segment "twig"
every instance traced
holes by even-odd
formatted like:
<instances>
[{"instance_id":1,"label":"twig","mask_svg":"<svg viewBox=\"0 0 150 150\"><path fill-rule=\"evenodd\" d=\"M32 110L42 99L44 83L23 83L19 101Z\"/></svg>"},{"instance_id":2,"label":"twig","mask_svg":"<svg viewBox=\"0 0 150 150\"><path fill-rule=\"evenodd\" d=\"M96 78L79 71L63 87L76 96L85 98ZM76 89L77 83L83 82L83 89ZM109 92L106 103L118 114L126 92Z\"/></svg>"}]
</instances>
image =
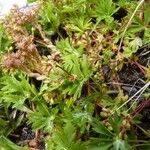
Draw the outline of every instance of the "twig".
<instances>
[{"instance_id":1,"label":"twig","mask_svg":"<svg viewBox=\"0 0 150 150\"><path fill-rule=\"evenodd\" d=\"M150 99L147 99L141 103L131 114L133 117L133 118L143 110L150 101Z\"/></svg>"},{"instance_id":2,"label":"twig","mask_svg":"<svg viewBox=\"0 0 150 150\"><path fill-rule=\"evenodd\" d=\"M128 100L115 110L116 111L118 111L120 109L133 99L133 98L139 94L139 95L135 100L134 102L138 100L138 98L143 94L141 93L145 93L144 92L148 87L150 84L150 82L149 82L145 85L138 91L130 98ZM114 114L114 111L111 113ZM129 110L131 108L130 106Z\"/></svg>"}]
</instances>

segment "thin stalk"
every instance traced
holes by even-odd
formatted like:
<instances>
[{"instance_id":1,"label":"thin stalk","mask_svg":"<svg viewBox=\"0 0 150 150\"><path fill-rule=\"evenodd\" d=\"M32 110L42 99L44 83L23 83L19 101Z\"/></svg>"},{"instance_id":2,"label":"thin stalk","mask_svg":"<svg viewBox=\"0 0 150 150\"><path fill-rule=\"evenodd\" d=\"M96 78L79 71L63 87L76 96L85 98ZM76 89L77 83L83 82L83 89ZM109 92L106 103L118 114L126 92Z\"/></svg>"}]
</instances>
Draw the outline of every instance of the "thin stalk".
<instances>
[{"instance_id":1,"label":"thin stalk","mask_svg":"<svg viewBox=\"0 0 150 150\"><path fill-rule=\"evenodd\" d=\"M116 111L117 111L127 104L129 102L136 96L139 94L139 96L134 100L137 101L137 100L146 89L147 89L150 84L150 82L149 82L145 85L138 91L130 98L128 100L115 110ZM114 114L114 112L111 113ZM130 109L130 108L129 107L129 109Z\"/></svg>"},{"instance_id":2,"label":"thin stalk","mask_svg":"<svg viewBox=\"0 0 150 150\"><path fill-rule=\"evenodd\" d=\"M132 20L140 6L144 3L144 0L141 0L135 9L127 24L123 32L119 46L118 51L119 52L121 48L125 34L128 28L132 21Z\"/></svg>"}]
</instances>

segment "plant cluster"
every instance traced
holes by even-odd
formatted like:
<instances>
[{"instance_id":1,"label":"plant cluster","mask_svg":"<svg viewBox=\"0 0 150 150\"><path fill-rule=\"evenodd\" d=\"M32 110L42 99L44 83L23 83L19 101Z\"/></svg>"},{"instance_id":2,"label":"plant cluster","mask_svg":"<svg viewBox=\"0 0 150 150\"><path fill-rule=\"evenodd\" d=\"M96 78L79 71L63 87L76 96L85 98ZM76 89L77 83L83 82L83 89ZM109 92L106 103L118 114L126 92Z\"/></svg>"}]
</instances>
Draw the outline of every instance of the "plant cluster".
<instances>
[{"instance_id":1,"label":"plant cluster","mask_svg":"<svg viewBox=\"0 0 150 150\"><path fill-rule=\"evenodd\" d=\"M150 141L149 111L150 95L149 58L150 26L149 28L150 19L149 15L150 9L149 1L123 0L49 0L45 1L40 1L37 6L31 10L25 11L21 10L16 6L13 7L9 15L1 25L0 36L1 63L0 86L0 147L9 150L29 149L66 150L146 150L150 148Z\"/></svg>"}]
</instances>

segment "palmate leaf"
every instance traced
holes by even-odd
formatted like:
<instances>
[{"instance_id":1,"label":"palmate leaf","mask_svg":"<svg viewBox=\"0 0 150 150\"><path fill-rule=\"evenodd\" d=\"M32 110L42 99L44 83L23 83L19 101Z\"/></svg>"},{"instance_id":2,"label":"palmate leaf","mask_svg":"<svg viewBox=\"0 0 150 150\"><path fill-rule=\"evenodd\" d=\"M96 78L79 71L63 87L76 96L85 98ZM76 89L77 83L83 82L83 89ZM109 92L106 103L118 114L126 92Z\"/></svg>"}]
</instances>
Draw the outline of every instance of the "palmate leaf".
<instances>
[{"instance_id":1,"label":"palmate leaf","mask_svg":"<svg viewBox=\"0 0 150 150\"><path fill-rule=\"evenodd\" d=\"M46 105L46 104L39 102L37 102L37 108L35 112L31 112L29 115L29 122L32 123L32 126L34 130L39 129L44 129L44 132L47 133L52 131L53 127L53 125L56 113L57 113L57 109L52 109L50 110Z\"/></svg>"},{"instance_id":2,"label":"palmate leaf","mask_svg":"<svg viewBox=\"0 0 150 150\"><path fill-rule=\"evenodd\" d=\"M49 33L50 35L55 33L57 30L57 29L61 23L60 10L56 8L52 2L50 1L52 0L46 0L48 1L44 1L43 5L44 4L43 6L42 4L43 8L40 14L41 18L40 23L41 21L43 25L44 23L44 26L43 26L45 29L48 35Z\"/></svg>"},{"instance_id":3,"label":"palmate leaf","mask_svg":"<svg viewBox=\"0 0 150 150\"><path fill-rule=\"evenodd\" d=\"M116 139L113 143L114 150L130 150L131 148L126 141L116 138Z\"/></svg>"},{"instance_id":4,"label":"palmate leaf","mask_svg":"<svg viewBox=\"0 0 150 150\"><path fill-rule=\"evenodd\" d=\"M74 54L78 55L78 52L72 47L70 42L68 38L67 37L66 39L59 41L56 46L57 46L57 47L61 52L63 57L64 54L65 55L74 53Z\"/></svg>"},{"instance_id":5,"label":"palmate leaf","mask_svg":"<svg viewBox=\"0 0 150 150\"><path fill-rule=\"evenodd\" d=\"M82 13L83 11L88 3L89 3L89 0L79 0L77 1L69 1L69 3L66 1L63 2L63 7L60 9L63 14L65 13L74 14L77 12L81 11Z\"/></svg>"},{"instance_id":6,"label":"palmate leaf","mask_svg":"<svg viewBox=\"0 0 150 150\"><path fill-rule=\"evenodd\" d=\"M124 52L123 53L126 58L130 57L130 55L131 57L133 53L137 52L137 51L139 48L140 47L143 45L142 39L138 37L136 37L129 43L128 47L124 48Z\"/></svg>"},{"instance_id":7,"label":"palmate leaf","mask_svg":"<svg viewBox=\"0 0 150 150\"><path fill-rule=\"evenodd\" d=\"M75 16L71 18L70 19L68 23L67 28L70 30L68 31L72 31L82 33L89 29L90 29L91 25L91 22L89 18L84 15L86 14L81 14L81 16Z\"/></svg>"},{"instance_id":8,"label":"palmate leaf","mask_svg":"<svg viewBox=\"0 0 150 150\"><path fill-rule=\"evenodd\" d=\"M104 19L108 17L110 17L119 9L117 8L116 8L115 4L111 1L113 0L101 0L100 2L99 0L96 6L95 13L98 18L100 18Z\"/></svg>"},{"instance_id":9,"label":"palmate leaf","mask_svg":"<svg viewBox=\"0 0 150 150\"><path fill-rule=\"evenodd\" d=\"M91 150L131 150L131 148L127 142L123 140L116 138L117 139L111 138L91 138L89 142L88 149Z\"/></svg>"},{"instance_id":10,"label":"palmate leaf","mask_svg":"<svg viewBox=\"0 0 150 150\"><path fill-rule=\"evenodd\" d=\"M145 24L144 23L139 16L134 16L133 21L133 22L129 28L128 31L128 33L133 33L131 34L135 33L140 32L145 30Z\"/></svg>"},{"instance_id":11,"label":"palmate leaf","mask_svg":"<svg viewBox=\"0 0 150 150\"><path fill-rule=\"evenodd\" d=\"M5 102L9 104L13 104L13 107L18 107L18 108L22 106L23 106L25 100L30 99L32 99L37 95L35 87L32 85L30 85L28 80L25 75L20 74L19 76L12 75L12 76L5 75L2 79L1 77L1 88L2 86L0 94L1 96L1 101Z\"/></svg>"},{"instance_id":12,"label":"palmate leaf","mask_svg":"<svg viewBox=\"0 0 150 150\"><path fill-rule=\"evenodd\" d=\"M53 144L56 146L51 150L86 150L87 148L86 143L76 140L76 131L74 126L69 122L67 122L64 127L60 129L56 132L54 134L51 140L54 141L50 143L49 147L51 147L52 143Z\"/></svg>"},{"instance_id":13,"label":"palmate leaf","mask_svg":"<svg viewBox=\"0 0 150 150\"><path fill-rule=\"evenodd\" d=\"M73 75L75 75L79 78L77 79L84 80L88 80L92 74L92 72L93 72L89 62L87 56L83 55L85 54L82 55L74 53L75 54L70 53L72 54L66 55L63 57L64 65L63 65L66 70Z\"/></svg>"},{"instance_id":14,"label":"palmate leaf","mask_svg":"<svg viewBox=\"0 0 150 150\"><path fill-rule=\"evenodd\" d=\"M69 123L67 123L65 127L58 132L56 133L55 137L55 141L59 142L56 144L60 145L59 144L65 148L70 148L74 140L75 136L75 128Z\"/></svg>"},{"instance_id":15,"label":"palmate leaf","mask_svg":"<svg viewBox=\"0 0 150 150\"><path fill-rule=\"evenodd\" d=\"M85 83L91 76L93 72L87 57L83 54L82 55L83 50L79 49L74 49L71 45L71 44L68 39L67 39L59 42L57 46L59 47L62 53L63 65L64 70L65 70L71 75L76 77L77 78L73 81L68 80L70 79L66 79L62 85L61 89L63 93L64 94L73 95L74 100L75 100L81 96L81 94L83 86Z\"/></svg>"},{"instance_id":16,"label":"palmate leaf","mask_svg":"<svg viewBox=\"0 0 150 150\"><path fill-rule=\"evenodd\" d=\"M66 56L63 57L64 65L63 64L65 71L66 69L69 73L77 75L80 79L81 78L83 77L80 67L80 60L79 56L78 56L74 54L68 54L70 55Z\"/></svg>"},{"instance_id":17,"label":"palmate leaf","mask_svg":"<svg viewBox=\"0 0 150 150\"><path fill-rule=\"evenodd\" d=\"M111 133L101 122L96 119L95 118L92 124L93 128L96 132L101 134L100 138L91 139L90 143L89 145L93 147L93 149L98 150L98 148L103 150L110 150L108 149L117 150L128 150L126 149L130 150L130 148L131 148L127 142L123 140L118 138L118 135L114 135L116 134L120 134L118 133L119 127L121 125L117 125L118 122L119 124L119 118L116 117L116 122L111 121L111 123L115 126L112 126L116 129L115 130L116 133ZM95 147L94 148L94 143L95 143ZM118 130L117 128L118 126Z\"/></svg>"},{"instance_id":18,"label":"palmate leaf","mask_svg":"<svg viewBox=\"0 0 150 150\"><path fill-rule=\"evenodd\" d=\"M25 101L28 97L27 97L23 95L17 95L17 92L15 96L15 94L8 94L2 97L3 101L9 103L13 103L13 107L18 108L21 106L23 106L23 105Z\"/></svg>"},{"instance_id":19,"label":"palmate leaf","mask_svg":"<svg viewBox=\"0 0 150 150\"><path fill-rule=\"evenodd\" d=\"M87 57L84 55L80 56L82 57L75 56L77 55L70 54L69 56L64 58L64 68L69 72L72 74L77 76L79 78L77 79L84 80L85 80L85 81L89 79L91 76L93 72Z\"/></svg>"},{"instance_id":20,"label":"palmate leaf","mask_svg":"<svg viewBox=\"0 0 150 150\"><path fill-rule=\"evenodd\" d=\"M30 114L29 119L32 124L32 126L34 130L39 129L44 129L44 132L47 133L52 131L53 127L53 122L55 118L54 115L47 116L43 116L40 112L37 112Z\"/></svg>"},{"instance_id":21,"label":"palmate leaf","mask_svg":"<svg viewBox=\"0 0 150 150\"><path fill-rule=\"evenodd\" d=\"M84 81L79 80L75 80L77 81L71 82L66 81L61 88L62 92L62 94L74 95L73 96L74 100L75 100L81 96L82 86L83 88Z\"/></svg>"}]
</instances>

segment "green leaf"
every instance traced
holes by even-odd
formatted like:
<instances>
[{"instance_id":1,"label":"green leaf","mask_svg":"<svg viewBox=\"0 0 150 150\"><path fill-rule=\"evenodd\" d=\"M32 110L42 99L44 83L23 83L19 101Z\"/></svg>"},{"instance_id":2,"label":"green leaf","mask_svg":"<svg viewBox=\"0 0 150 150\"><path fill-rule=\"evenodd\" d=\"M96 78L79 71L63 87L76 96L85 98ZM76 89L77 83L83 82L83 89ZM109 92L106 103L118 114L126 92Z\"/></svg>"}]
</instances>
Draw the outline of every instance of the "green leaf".
<instances>
[{"instance_id":1,"label":"green leaf","mask_svg":"<svg viewBox=\"0 0 150 150\"><path fill-rule=\"evenodd\" d=\"M124 48L124 52L123 53L126 58L131 57L133 53L137 52L137 51L139 48L140 47L143 45L142 39L138 37L136 37L129 43L128 47L126 47Z\"/></svg>"},{"instance_id":2,"label":"green leaf","mask_svg":"<svg viewBox=\"0 0 150 150\"><path fill-rule=\"evenodd\" d=\"M107 139L109 138L104 139L100 138L91 138L88 145L88 149L91 150L110 150L108 149L112 148L113 144L113 139Z\"/></svg>"},{"instance_id":3,"label":"green leaf","mask_svg":"<svg viewBox=\"0 0 150 150\"><path fill-rule=\"evenodd\" d=\"M145 25L141 18L137 16L134 16L133 22L130 26L127 32L132 34L136 34L138 32L144 31L145 29Z\"/></svg>"},{"instance_id":4,"label":"green leaf","mask_svg":"<svg viewBox=\"0 0 150 150\"><path fill-rule=\"evenodd\" d=\"M5 136L7 136L12 132L18 128L16 127L20 127L19 126L23 120L24 118L24 114L20 115L16 120L12 120L7 126L7 130L5 132ZM6 126L5 127L6 129Z\"/></svg>"},{"instance_id":5,"label":"green leaf","mask_svg":"<svg viewBox=\"0 0 150 150\"><path fill-rule=\"evenodd\" d=\"M77 97L78 99L81 95L82 89L84 82L85 81L77 80L73 82L67 82L69 81L64 82L64 84L62 86L62 93L64 94L73 95L73 99L76 100L77 100Z\"/></svg>"},{"instance_id":6,"label":"green leaf","mask_svg":"<svg viewBox=\"0 0 150 150\"><path fill-rule=\"evenodd\" d=\"M34 86L29 84L28 78L26 78L26 76L20 73L19 75L10 75L12 76L6 75L2 77L0 83L1 81L1 86L2 86L0 94L1 94L1 101L5 102L9 104L13 104L13 107L18 108L23 107L25 100L34 99L34 97L38 95Z\"/></svg>"},{"instance_id":7,"label":"green leaf","mask_svg":"<svg viewBox=\"0 0 150 150\"><path fill-rule=\"evenodd\" d=\"M86 150L87 149L86 144L87 143L76 140L76 128L69 122L67 122L63 128L61 128L56 132L54 134L51 140L52 140L54 141L49 144L52 145L53 145L54 142L55 145L55 149L60 150L84 150L82 149Z\"/></svg>"},{"instance_id":8,"label":"green leaf","mask_svg":"<svg viewBox=\"0 0 150 150\"><path fill-rule=\"evenodd\" d=\"M0 136L0 149L3 150L30 150L27 148L20 147L15 144L8 139L3 136Z\"/></svg>"},{"instance_id":9,"label":"green leaf","mask_svg":"<svg viewBox=\"0 0 150 150\"><path fill-rule=\"evenodd\" d=\"M150 15L149 17L150 11L150 7L149 2L147 3L145 3L144 10L144 20L147 25L148 25L149 22L150 24Z\"/></svg>"},{"instance_id":10,"label":"green leaf","mask_svg":"<svg viewBox=\"0 0 150 150\"><path fill-rule=\"evenodd\" d=\"M95 12L97 17L99 18L99 17L104 19L113 15L119 8L116 8L115 3L112 2L112 0L101 0L100 2L99 0L96 6Z\"/></svg>"},{"instance_id":11,"label":"green leaf","mask_svg":"<svg viewBox=\"0 0 150 150\"><path fill-rule=\"evenodd\" d=\"M141 150L149 150L150 146L150 142L142 142L144 143L135 145L135 147Z\"/></svg>"},{"instance_id":12,"label":"green leaf","mask_svg":"<svg viewBox=\"0 0 150 150\"><path fill-rule=\"evenodd\" d=\"M120 132L121 125L122 121L122 118L117 115L117 113L114 113L114 117L112 118L110 118L110 122L115 134L117 135L115 136L118 136Z\"/></svg>"},{"instance_id":13,"label":"green leaf","mask_svg":"<svg viewBox=\"0 0 150 150\"><path fill-rule=\"evenodd\" d=\"M109 137L112 137L114 135L101 123L102 122L96 119L95 118L92 124L93 128L93 130L97 131L96 132Z\"/></svg>"},{"instance_id":14,"label":"green leaf","mask_svg":"<svg viewBox=\"0 0 150 150\"><path fill-rule=\"evenodd\" d=\"M83 55L83 57L81 63L81 68L80 66L83 76L84 76L84 80L88 80L92 75L93 72L91 67L90 64L88 57L85 56L87 55Z\"/></svg>"},{"instance_id":15,"label":"green leaf","mask_svg":"<svg viewBox=\"0 0 150 150\"><path fill-rule=\"evenodd\" d=\"M80 32L78 33L83 33L87 30L90 29L91 23L89 18L84 15L81 14L81 16L75 16L71 18L70 19L68 24L67 27L69 30L69 31Z\"/></svg>"},{"instance_id":16,"label":"green leaf","mask_svg":"<svg viewBox=\"0 0 150 150\"><path fill-rule=\"evenodd\" d=\"M126 141L116 138L117 139L113 142L114 150L130 150L131 148Z\"/></svg>"},{"instance_id":17,"label":"green leaf","mask_svg":"<svg viewBox=\"0 0 150 150\"><path fill-rule=\"evenodd\" d=\"M50 109L45 105L47 104L42 103L38 103L38 104L37 108L35 112L29 113L29 120L32 124L32 126L34 130L38 129L42 129L43 128L45 133L51 132L54 126L54 122L55 118L56 115L58 110L56 109Z\"/></svg>"},{"instance_id":18,"label":"green leaf","mask_svg":"<svg viewBox=\"0 0 150 150\"><path fill-rule=\"evenodd\" d=\"M142 46L143 43L141 38L137 37L135 37L134 40L132 40L129 44L129 46L133 49L137 50L140 46Z\"/></svg>"}]
</instances>

